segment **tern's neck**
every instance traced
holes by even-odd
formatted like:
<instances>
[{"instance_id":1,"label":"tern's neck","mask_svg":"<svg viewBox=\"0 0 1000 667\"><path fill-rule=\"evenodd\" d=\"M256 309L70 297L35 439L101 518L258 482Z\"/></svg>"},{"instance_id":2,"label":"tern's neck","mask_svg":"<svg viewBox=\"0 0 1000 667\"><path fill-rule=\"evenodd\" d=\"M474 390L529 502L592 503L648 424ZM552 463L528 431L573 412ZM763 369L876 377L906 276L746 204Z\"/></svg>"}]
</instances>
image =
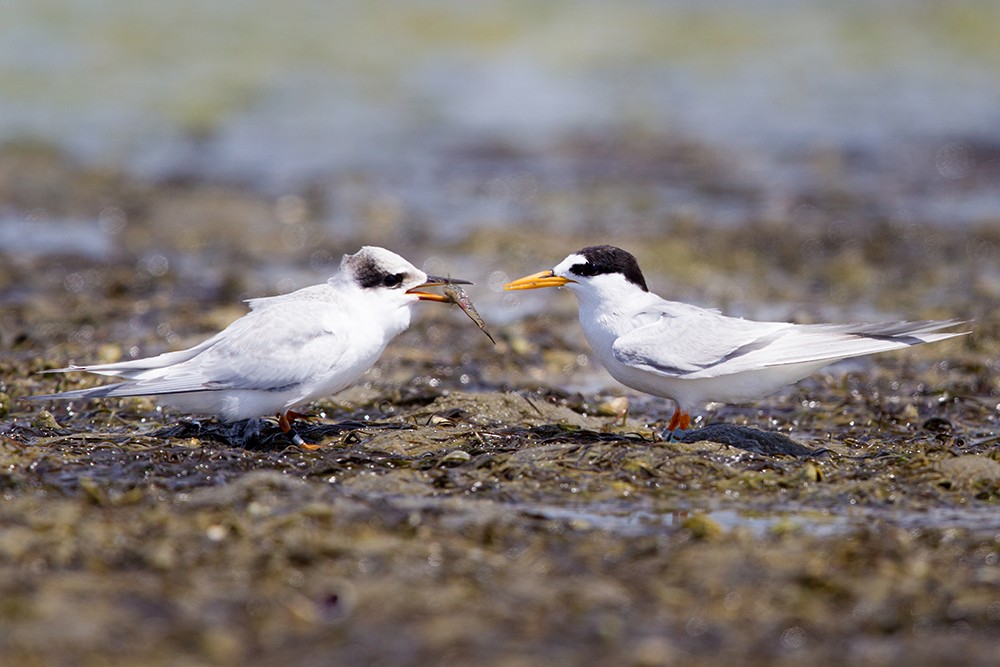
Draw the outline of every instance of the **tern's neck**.
<instances>
[{"instance_id":1,"label":"tern's neck","mask_svg":"<svg viewBox=\"0 0 1000 667\"><path fill-rule=\"evenodd\" d=\"M644 306L648 300L648 293L637 290L618 289L620 290L577 290L576 295L578 299L580 323L588 340L595 349L609 345L618 337L629 331L631 327L631 315Z\"/></svg>"}]
</instances>

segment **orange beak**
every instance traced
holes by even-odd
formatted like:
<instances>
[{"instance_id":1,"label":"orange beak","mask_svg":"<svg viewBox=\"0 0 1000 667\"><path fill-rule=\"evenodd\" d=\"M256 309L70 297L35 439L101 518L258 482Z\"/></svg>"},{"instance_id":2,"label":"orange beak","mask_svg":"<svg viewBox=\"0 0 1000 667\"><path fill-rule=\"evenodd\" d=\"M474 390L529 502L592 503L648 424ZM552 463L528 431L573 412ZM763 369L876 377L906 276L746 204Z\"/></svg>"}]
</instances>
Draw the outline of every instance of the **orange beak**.
<instances>
[{"instance_id":1,"label":"orange beak","mask_svg":"<svg viewBox=\"0 0 1000 667\"><path fill-rule=\"evenodd\" d=\"M504 285L504 290L520 290L535 289L549 287L559 287L575 281L566 278L554 275L553 270L548 270L523 277L515 280Z\"/></svg>"}]
</instances>

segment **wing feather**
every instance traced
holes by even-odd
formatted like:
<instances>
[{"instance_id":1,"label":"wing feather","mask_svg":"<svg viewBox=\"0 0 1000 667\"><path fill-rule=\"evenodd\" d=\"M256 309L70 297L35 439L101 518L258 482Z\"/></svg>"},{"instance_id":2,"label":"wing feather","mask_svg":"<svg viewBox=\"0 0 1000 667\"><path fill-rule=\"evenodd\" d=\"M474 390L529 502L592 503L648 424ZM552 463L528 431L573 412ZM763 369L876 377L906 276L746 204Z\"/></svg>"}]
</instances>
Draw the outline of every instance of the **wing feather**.
<instances>
[{"instance_id":1,"label":"wing feather","mask_svg":"<svg viewBox=\"0 0 1000 667\"><path fill-rule=\"evenodd\" d=\"M691 310L686 312L663 309L657 319L618 338L613 345L614 356L621 363L669 377L696 379L714 377L780 365L834 361L948 338L966 333L934 333L960 323L954 320L942 321L892 322L872 324L834 324L802 325L753 321L727 317L712 312Z\"/></svg>"},{"instance_id":2,"label":"wing feather","mask_svg":"<svg viewBox=\"0 0 1000 667\"><path fill-rule=\"evenodd\" d=\"M112 364L70 367L61 371L85 371L127 378L127 382L36 397L38 399L116 397L228 390L286 391L316 378L337 365L346 351L341 318L337 318L339 311L332 308L325 318L316 317L312 310L303 308L302 304L274 299L263 308L256 308L213 337L195 347L150 358Z\"/></svg>"}]
</instances>

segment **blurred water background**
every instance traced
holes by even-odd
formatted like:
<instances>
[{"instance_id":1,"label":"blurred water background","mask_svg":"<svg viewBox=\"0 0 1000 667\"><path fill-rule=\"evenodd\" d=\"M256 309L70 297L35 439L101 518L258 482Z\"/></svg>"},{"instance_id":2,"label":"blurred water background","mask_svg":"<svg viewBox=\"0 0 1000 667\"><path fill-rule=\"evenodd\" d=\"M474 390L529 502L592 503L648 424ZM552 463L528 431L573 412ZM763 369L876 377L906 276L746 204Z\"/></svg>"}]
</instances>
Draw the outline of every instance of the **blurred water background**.
<instances>
[{"instance_id":1,"label":"blurred water background","mask_svg":"<svg viewBox=\"0 0 1000 667\"><path fill-rule=\"evenodd\" d=\"M988 0L890 0L841 2L761 0L578 2L421 1L319 2L312 0L162 3L145 0L7 0L0 11L0 139L49 143L87 163L112 165L144 178L203 178L242 182L278 194L319 186L334 225L357 224L354 208L374 199L433 237L455 239L473 228L545 218L552 224L627 227L661 209L688 209L708 222L737 224L780 205L781 194L824 177L846 159L853 186L898 192L898 214L943 225L995 221L1000 205L1000 6ZM710 201L676 178L656 178L670 163L655 147L697 146L735 182L768 187L768 201ZM625 178L643 196L590 210L562 210L552 193L579 185ZM935 198L933 184L975 174L991 178L957 197ZM613 159L615 142L631 147L648 169ZM609 159L579 160L580 145L597 143Z\"/></svg>"}]
</instances>

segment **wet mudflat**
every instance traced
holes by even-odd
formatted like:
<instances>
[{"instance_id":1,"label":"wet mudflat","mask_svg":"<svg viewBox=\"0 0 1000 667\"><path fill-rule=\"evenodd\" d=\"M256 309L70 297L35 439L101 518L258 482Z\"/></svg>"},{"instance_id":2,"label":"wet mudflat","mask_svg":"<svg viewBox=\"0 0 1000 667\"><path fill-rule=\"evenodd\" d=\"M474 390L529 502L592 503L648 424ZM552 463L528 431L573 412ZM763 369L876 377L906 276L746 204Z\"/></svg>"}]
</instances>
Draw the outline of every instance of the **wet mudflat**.
<instances>
[{"instance_id":1,"label":"wet mudflat","mask_svg":"<svg viewBox=\"0 0 1000 667\"><path fill-rule=\"evenodd\" d=\"M38 373L71 363L149 354L196 343L244 312L240 299L321 281L340 256L371 237L345 238L319 226L309 198L271 198L222 183L137 183L118 174L77 167L51 151L21 146L0 154L7 205L60 220L93 216L93 246L29 243L53 224L24 225L22 252L6 251L0 264L0 392L0 651L18 664L634 664L803 664L994 663L1000 632L1000 463L997 371L1000 291L995 227L952 229L901 224L882 216L877 202L841 187L796 194L809 213L746 226L713 226L683 215L658 219L661 231L611 239L579 231L492 230L446 246L411 240L393 250L480 283L468 290L489 323L496 347L455 308L429 305L358 386L314 405L301 433L322 450L290 448L272 421L226 425L164 413L146 399L37 405L20 398L97 382L93 377ZM600 374L579 332L571 296L557 293L505 301L492 270L517 275L549 267L580 245L612 240L635 250L655 291L752 316L807 320L948 317L974 320L972 336L834 367L753 405L711 406L696 425L745 424L789 436L801 447L785 452L703 439L664 443L658 436L673 406L627 391ZM706 180L705 194L753 199L758 194ZM646 153L620 159L641 172L660 163ZM683 165L702 154L672 149L664 162ZM600 199L639 195L618 181ZM579 146L581 165L593 156Z\"/></svg>"}]
</instances>

